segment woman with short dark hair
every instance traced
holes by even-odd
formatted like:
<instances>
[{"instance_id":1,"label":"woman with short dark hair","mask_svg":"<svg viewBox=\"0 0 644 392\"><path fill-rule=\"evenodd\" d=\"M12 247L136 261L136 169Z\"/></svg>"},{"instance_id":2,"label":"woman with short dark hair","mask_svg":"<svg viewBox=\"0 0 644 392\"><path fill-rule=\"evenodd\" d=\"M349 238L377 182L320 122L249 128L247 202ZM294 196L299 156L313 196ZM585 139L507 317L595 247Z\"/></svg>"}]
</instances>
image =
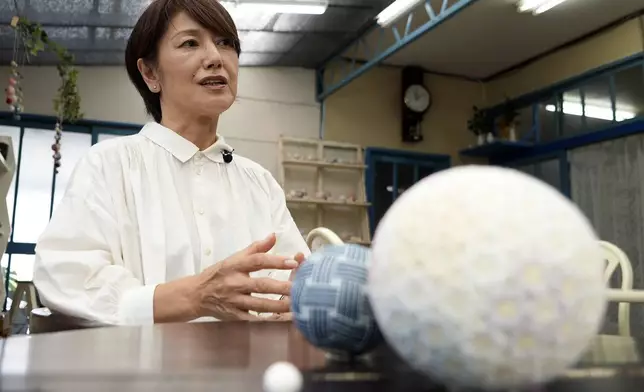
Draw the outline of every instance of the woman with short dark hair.
<instances>
[{"instance_id":1,"label":"woman with short dark hair","mask_svg":"<svg viewBox=\"0 0 644 392\"><path fill-rule=\"evenodd\" d=\"M147 123L137 135L108 140L95 145L77 166L66 192L46 230L37 242L34 281L43 303L53 311L85 320L92 324L118 325L189 321L202 318L219 320L246 319L267 316L271 319L288 319L290 282L288 276L309 251L286 206L283 190L268 171L256 163L237 154L216 131L219 118L236 100L240 45L234 22L219 2L210 0L155 0L140 17L128 42L125 58L127 71L154 121Z\"/></svg>"}]
</instances>

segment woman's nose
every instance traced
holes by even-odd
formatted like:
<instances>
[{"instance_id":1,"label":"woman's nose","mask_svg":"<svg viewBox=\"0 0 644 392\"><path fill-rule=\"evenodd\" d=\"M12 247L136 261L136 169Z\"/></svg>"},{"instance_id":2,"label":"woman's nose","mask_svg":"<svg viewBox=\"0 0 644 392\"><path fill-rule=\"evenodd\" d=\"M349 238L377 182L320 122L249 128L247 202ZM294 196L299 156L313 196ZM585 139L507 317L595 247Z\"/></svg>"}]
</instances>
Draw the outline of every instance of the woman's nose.
<instances>
[{"instance_id":1,"label":"woman's nose","mask_svg":"<svg viewBox=\"0 0 644 392\"><path fill-rule=\"evenodd\" d=\"M214 68L218 68L222 66L222 59L221 54L218 47L214 42L210 42L209 44L205 46L204 68L209 69Z\"/></svg>"}]
</instances>

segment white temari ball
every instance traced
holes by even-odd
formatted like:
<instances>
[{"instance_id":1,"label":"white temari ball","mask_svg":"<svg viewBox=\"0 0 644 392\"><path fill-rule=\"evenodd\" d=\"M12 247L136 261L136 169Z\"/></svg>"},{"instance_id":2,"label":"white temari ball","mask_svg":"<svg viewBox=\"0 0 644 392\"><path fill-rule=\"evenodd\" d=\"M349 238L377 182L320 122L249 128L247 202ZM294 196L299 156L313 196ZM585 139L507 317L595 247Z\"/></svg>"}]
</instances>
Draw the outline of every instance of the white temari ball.
<instances>
[{"instance_id":1,"label":"white temari ball","mask_svg":"<svg viewBox=\"0 0 644 392\"><path fill-rule=\"evenodd\" d=\"M593 228L575 205L547 184L515 170L482 166L462 166L437 173L424 179L403 194L386 213L376 230L368 286L373 310L385 339L412 367L447 385L493 389L538 384L552 379L576 362L599 329L606 307L603 257Z\"/></svg>"}]
</instances>

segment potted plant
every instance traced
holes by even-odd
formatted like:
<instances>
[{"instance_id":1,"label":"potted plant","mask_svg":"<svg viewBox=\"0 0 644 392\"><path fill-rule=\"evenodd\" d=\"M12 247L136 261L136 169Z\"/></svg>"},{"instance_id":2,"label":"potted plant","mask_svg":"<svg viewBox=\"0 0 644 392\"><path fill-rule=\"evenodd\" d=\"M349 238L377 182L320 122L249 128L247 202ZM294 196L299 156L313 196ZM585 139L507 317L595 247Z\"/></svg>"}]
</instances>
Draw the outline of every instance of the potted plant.
<instances>
[{"instance_id":1,"label":"potted plant","mask_svg":"<svg viewBox=\"0 0 644 392\"><path fill-rule=\"evenodd\" d=\"M481 145L487 142L493 141L493 137L491 123L489 114L486 111L482 110L476 106L473 106L473 113L472 117L468 121L468 128L477 138L477 145Z\"/></svg>"},{"instance_id":2,"label":"potted plant","mask_svg":"<svg viewBox=\"0 0 644 392\"><path fill-rule=\"evenodd\" d=\"M517 140L516 128L518 123L517 118L519 114L516 110L514 104L506 97L506 102L503 108L503 111L499 123L499 128L504 138L513 141Z\"/></svg>"}]
</instances>

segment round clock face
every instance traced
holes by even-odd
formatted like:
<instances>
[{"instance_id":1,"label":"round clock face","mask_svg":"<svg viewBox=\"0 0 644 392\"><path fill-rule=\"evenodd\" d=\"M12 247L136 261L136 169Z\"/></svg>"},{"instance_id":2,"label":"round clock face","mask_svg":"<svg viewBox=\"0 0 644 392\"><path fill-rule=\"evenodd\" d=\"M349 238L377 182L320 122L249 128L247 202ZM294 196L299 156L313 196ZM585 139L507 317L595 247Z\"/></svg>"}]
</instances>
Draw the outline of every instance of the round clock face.
<instances>
[{"instance_id":1,"label":"round clock face","mask_svg":"<svg viewBox=\"0 0 644 392\"><path fill-rule=\"evenodd\" d=\"M423 112L427 110L431 104L431 96L427 89L421 85L411 85L406 91L404 97L404 102L407 107L411 110L415 112Z\"/></svg>"}]
</instances>

